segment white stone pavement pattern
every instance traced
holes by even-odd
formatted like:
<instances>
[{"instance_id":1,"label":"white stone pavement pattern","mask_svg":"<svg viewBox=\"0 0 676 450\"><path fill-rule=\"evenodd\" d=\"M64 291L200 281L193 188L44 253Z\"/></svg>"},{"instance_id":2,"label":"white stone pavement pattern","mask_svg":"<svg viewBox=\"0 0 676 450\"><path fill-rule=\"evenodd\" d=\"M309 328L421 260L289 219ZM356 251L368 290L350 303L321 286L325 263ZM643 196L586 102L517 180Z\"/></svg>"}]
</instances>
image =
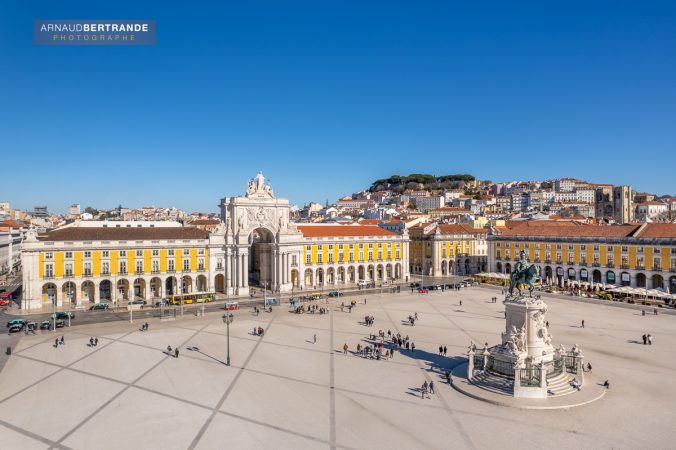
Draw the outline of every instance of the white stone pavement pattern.
<instances>
[{"instance_id":1,"label":"white stone pavement pattern","mask_svg":"<svg viewBox=\"0 0 676 450\"><path fill-rule=\"evenodd\" d=\"M556 344L580 345L598 380L610 379L611 389L600 401L570 410L532 411L495 406L462 395L444 382L441 374L460 362L470 342L496 344L504 327L503 304L488 301L500 292L486 288L471 288L456 292L371 296L351 313L340 311L339 301L332 300L329 315L293 314L284 306L256 317L249 309L237 311L230 329L232 367L225 366L225 326L218 312L204 317L187 316L170 322L150 321L150 331L139 332L140 323L108 323L73 327L64 331L66 346L54 347L55 332L22 337L0 375L0 449L56 448L92 449L331 448L674 448L675 375L676 317L667 315L642 315L636 310L573 302L564 298L548 298L550 329ZM396 353L392 360L372 360L341 352L345 342L352 353L368 334L383 329L411 336L417 351ZM424 401L417 390L425 380L434 380L437 392ZM180 346L179 359L164 354L167 345ZM641 334L650 332L654 338L652 347L641 345ZM404 324L405 318L416 311L420 318L414 327ZM359 323L366 314L376 317L371 329ZM438 357L438 345L447 345L449 357ZM259 325L266 330L263 338L252 335L252 330ZM88 347L89 336L99 336L98 347ZM587 328L578 327L583 318Z\"/></svg>"}]
</instances>

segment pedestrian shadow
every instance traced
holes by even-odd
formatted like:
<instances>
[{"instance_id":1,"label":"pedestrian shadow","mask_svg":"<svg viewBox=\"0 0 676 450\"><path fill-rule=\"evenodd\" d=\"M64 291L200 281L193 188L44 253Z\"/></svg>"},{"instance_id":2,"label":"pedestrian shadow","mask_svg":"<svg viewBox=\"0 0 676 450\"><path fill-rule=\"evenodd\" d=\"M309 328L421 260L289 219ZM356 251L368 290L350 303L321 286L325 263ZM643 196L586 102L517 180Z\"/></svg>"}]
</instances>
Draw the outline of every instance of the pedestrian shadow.
<instances>
[{"instance_id":1,"label":"pedestrian shadow","mask_svg":"<svg viewBox=\"0 0 676 450\"><path fill-rule=\"evenodd\" d=\"M644 345L643 342L633 339L631 339L626 341L628 343L643 345Z\"/></svg>"}]
</instances>

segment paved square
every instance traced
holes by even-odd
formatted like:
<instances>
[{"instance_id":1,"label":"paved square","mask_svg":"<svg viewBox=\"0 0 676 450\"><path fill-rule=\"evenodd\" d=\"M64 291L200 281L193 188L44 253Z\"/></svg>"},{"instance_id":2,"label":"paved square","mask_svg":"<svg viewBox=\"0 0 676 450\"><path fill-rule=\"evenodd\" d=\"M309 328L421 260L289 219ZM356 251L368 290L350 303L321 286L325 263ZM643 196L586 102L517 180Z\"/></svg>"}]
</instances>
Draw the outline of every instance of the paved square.
<instances>
[{"instance_id":1,"label":"paved square","mask_svg":"<svg viewBox=\"0 0 676 450\"><path fill-rule=\"evenodd\" d=\"M332 300L329 315L293 314L283 307L255 316L248 309L237 311L230 331L231 367L226 366L226 330L218 312L201 317L187 316L170 322L150 321L150 331L139 332L139 323L124 322L77 326L64 330L67 345L54 348L55 333L45 332L22 337L0 375L0 435L2 448L67 448L84 449L155 448L403 448L672 448L676 434L674 430L676 389L673 350L676 346L676 316L666 314L641 316L640 310L579 302L569 297L546 298L554 344L580 345L597 378L611 381L611 390L600 401L571 410L531 411L494 406L461 395L442 380L441 373L462 362L469 342L496 344L504 325L502 304L488 301L500 292L492 288L472 288L456 292L370 296L350 313ZM397 352L391 360L372 360L353 355L357 344L381 330L410 336L417 350ZM416 390L425 380L435 380L436 394L422 401ZM164 353L168 345L181 347L178 360ZM639 343L642 333L651 333L655 340L651 347ZM413 326L406 324L406 317L416 311L421 319ZM372 328L362 324L365 315L375 316ZM90 335L99 337L99 347L87 346ZM262 339L252 333L260 325L267 331ZM448 356L438 356L438 345L448 346ZM348 343L350 353L343 355L343 344ZM535 422L541 431L533 434ZM583 318L587 328L578 326Z\"/></svg>"}]
</instances>

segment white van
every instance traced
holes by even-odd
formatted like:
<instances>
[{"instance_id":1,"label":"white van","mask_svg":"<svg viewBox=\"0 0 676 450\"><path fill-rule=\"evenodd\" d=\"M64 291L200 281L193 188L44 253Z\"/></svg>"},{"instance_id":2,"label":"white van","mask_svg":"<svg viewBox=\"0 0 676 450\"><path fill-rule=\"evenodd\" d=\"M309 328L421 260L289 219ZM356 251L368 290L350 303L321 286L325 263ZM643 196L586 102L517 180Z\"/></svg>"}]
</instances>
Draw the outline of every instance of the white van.
<instances>
[{"instance_id":1,"label":"white van","mask_svg":"<svg viewBox=\"0 0 676 450\"><path fill-rule=\"evenodd\" d=\"M366 287L370 285L372 283L366 280L359 280L358 282L358 286L361 287Z\"/></svg>"}]
</instances>

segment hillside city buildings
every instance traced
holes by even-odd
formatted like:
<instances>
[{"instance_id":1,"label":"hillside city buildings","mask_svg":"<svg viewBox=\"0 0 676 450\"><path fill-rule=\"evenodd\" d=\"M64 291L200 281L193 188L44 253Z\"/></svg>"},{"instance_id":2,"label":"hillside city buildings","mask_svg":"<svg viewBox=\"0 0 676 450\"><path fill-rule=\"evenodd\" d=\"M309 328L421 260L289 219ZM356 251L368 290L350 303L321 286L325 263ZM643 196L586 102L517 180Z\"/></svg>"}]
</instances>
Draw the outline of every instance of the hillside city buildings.
<instances>
[{"instance_id":1,"label":"hillside city buildings","mask_svg":"<svg viewBox=\"0 0 676 450\"><path fill-rule=\"evenodd\" d=\"M228 296L247 296L253 287L280 293L345 286L408 283L422 276L440 278L488 272L509 273L521 249L537 265L542 281L563 286L575 282L660 289L676 293L676 202L673 197L634 192L631 187L594 184L570 178L537 182L494 183L474 181L460 188L428 189L424 185L357 193L326 205L312 203L300 209L276 195L261 173L249 182L245 195L222 198L219 214L187 213L175 208L118 208L103 211L73 203L64 215L50 214L44 206L27 213L11 209L9 203L0 203L0 275L22 268L24 307L39 308L45 305L77 305L107 301L151 300L181 293L212 291Z\"/></svg>"}]
</instances>

